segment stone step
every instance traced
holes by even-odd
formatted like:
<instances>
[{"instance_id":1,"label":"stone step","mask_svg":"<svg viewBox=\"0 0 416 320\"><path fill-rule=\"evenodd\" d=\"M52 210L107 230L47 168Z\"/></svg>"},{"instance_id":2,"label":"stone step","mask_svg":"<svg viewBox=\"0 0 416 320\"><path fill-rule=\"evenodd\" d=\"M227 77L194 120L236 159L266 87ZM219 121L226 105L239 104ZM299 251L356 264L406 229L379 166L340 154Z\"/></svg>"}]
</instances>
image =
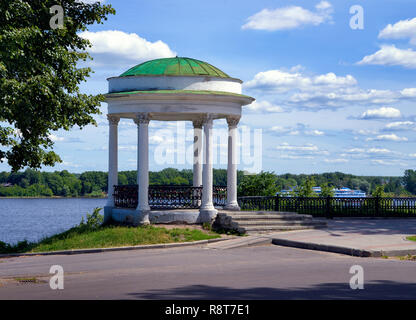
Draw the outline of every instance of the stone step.
<instances>
[{"instance_id":1,"label":"stone step","mask_svg":"<svg viewBox=\"0 0 416 320\"><path fill-rule=\"evenodd\" d=\"M284 212L262 211L257 212L232 211L222 211L217 214L216 225L219 229L232 230L242 233L265 233L296 230L321 228L325 228L327 226L326 222L318 220L313 220L312 215L302 215L292 212Z\"/></svg>"},{"instance_id":2,"label":"stone step","mask_svg":"<svg viewBox=\"0 0 416 320\"><path fill-rule=\"evenodd\" d=\"M220 210L220 213L225 213L228 215L236 215L234 214L243 215L254 215L252 214L259 215L274 215L289 216L298 215L302 215L304 214L299 214L295 212L272 211L234 211ZM306 216L311 216L309 215L303 215Z\"/></svg>"},{"instance_id":3,"label":"stone step","mask_svg":"<svg viewBox=\"0 0 416 320\"><path fill-rule=\"evenodd\" d=\"M312 225L308 226L254 226L244 227L244 229L247 234L266 233L276 232L283 231L293 231L297 230L316 229L324 228L327 226L320 225L314 226L316 225Z\"/></svg>"},{"instance_id":4,"label":"stone step","mask_svg":"<svg viewBox=\"0 0 416 320\"><path fill-rule=\"evenodd\" d=\"M306 221L290 221L268 220L256 220L240 221L232 220L238 223L239 227L252 226L307 226L316 225L316 226L320 225L325 226L326 224L325 222L313 221L314 220Z\"/></svg>"},{"instance_id":5,"label":"stone step","mask_svg":"<svg viewBox=\"0 0 416 320\"><path fill-rule=\"evenodd\" d=\"M284 215L253 215L255 214L248 215L244 215L236 214L234 215L227 215L231 217L232 217L233 221L252 220L272 220L293 221L297 221L312 220L312 216L302 215L290 215L292 216Z\"/></svg>"}]
</instances>

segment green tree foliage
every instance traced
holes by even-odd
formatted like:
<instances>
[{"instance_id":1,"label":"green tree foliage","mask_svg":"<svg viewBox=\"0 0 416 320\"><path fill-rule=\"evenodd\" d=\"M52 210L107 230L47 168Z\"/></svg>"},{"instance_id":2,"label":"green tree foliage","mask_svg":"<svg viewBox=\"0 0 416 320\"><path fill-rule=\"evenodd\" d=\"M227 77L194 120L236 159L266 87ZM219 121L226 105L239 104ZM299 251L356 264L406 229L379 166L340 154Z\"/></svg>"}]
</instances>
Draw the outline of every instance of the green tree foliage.
<instances>
[{"instance_id":1,"label":"green tree foliage","mask_svg":"<svg viewBox=\"0 0 416 320\"><path fill-rule=\"evenodd\" d=\"M384 186L380 186L382 185L376 187L372 194L373 197L385 197Z\"/></svg>"},{"instance_id":2,"label":"green tree foliage","mask_svg":"<svg viewBox=\"0 0 416 320\"><path fill-rule=\"evenodd\" d=\"M269 172L262 172L255 175L246 175L242 178L240 183L238 186L238 196L272 196L277 194L278 188L276 184L276 174Z\"/></svg>"},{"instance_id":3,"label":"green tree foliage","mask_svg":"<svg viewBox=\"0 0 416 320\"><path fill-rule=\"evenodd\" d=\"M409 192L413 194L416 194L416 171L412 170L406 170L404 174L404 176L403 180L405 189Z\"/></svg>"},{"instance_id":4,"label":"green tree foliage","mask_svg":"<svg viewBox=\"0 0 416 320\"><path fill-rule=\"evenodd\" d=\"M377 186L383 186L386 193L390 196L408 196L416 193L416 173L412 170L407 170L404 177L364 177L334 173L327 173L316 175L296 175L286 174L278 176L270 172L262 172L256 175L246 175L241 171L237 172L238 196L275 195L277 191L297 186L297 191L304 196L316 196L312 191L312 187L320 185L322 189L321 196L333 195L332 188L347 187L351 188L365 184L369 187L367 192L364 188L359 188L371 195L376 191ZM75 197L79 196L100 197L104 196L108 189L107 183L108 179L106 172L90 171L79 174L74 174L67 171L41 172L31 169L12 173L6 172L0 172L0 196L14 197L35 196L56 196ZM193 185L193 172L188 169L180 170L172 168L167 168L157 172L149 172L150 185ZM136 185L137 171L121 171L118 176L120 185ZM213 169L213 176L214 185L227 186L227 172L223 169ZM294 196L299 195L294 192Z\"/></svg>"},{"instance_id":5,"label":"green tree foliage","mask_svg":"<svg viewBox=\"0 0 416 320\"><path fill-rule=\"evenodd\" d=\"M298 191L297 194L299 197L315 197L318 195L313 191L313 187L317 186L316 185L315 179L312 177L307 177L302 183L299 187L297 191Z\"/></svg>"},{"instance_id":6,"label":"green tree foliage","mask_svg":"<svg viewBox=\"0 0 416 320\"><path fill-rule=\"evenodd\" d=\"M24 167L39 168L43 165L51 166L60 161L60 157L52 151L53 143L50 137L51 132L60 129L69 130L76 125L81 128L96 121L91 116L99 113L100 102L104 100L102 94L97 96L82 94L79 89L79 84L91 74L91 68L80 68L78 63L91 58L86 51L90 46L90 42L79 36L79 31L85 31L89 25L103 22L109 14L116 13L110 5L103 5L99 2L89 4L74 0L11 0L0 2L0 121L7 125L0 125L0 159L6 159L14 172ZM52 17L49 9L54 5L61 5L64 9L64 28L52 29L49 24Z\"/></svg>"},{"instance_id":7,"label":"green tree foliage","mask_svg":"<svg viewBox=\"0 0 416 320\"><path fill-rule=\"evenodd\" d=\"M321 192L319 196L322 197L333 197L334 195L333 187L330 187L327 183L321 185Z\"/></svg>"}]
</instances>

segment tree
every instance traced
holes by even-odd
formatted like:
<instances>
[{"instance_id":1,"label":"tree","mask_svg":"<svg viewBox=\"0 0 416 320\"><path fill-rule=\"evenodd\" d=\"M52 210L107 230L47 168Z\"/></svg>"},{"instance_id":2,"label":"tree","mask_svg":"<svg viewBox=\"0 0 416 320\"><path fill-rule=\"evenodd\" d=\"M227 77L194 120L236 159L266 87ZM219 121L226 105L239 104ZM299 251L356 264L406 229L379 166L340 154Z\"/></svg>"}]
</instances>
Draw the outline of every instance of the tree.
<instances>
[{"instance_id":1,"label":"tree","mask_svg":"<svg viewBox=\"0 0 416 320\"><path fill-rule=\"evenodd\" d=\"M268 172L261 172L260 174L252 175L247 175L243 177L238 187L238 196L273 196L277 194L278 189L276 185L276 177L274 173Z\"/></svg>"},{"instance_id":2,"label":"tree","mask_svg":"<svg viewBox=\"0 0 416 320\"><path fill-rule=\"evenodd\" d=\"M330 187L327 183L322 185L321 186L321 190L320 197L334 197L335 194L332 187Z\"/></svg>"},{"instance_id":3,"label":"tree","mask_svg":"<svg viewBox=\"0 0 416 320\"><path fill-rule=\"evenodd\" d=\"M297 193L299 197L312 197L316 196L316 194L313 190L313 188L315 185L315 181L313 177L307 177L300 186Z\"/></svg>"},{"instance_id":4,"label":"tree","mask_svg":"<svg viewBox=\"0 0 416 320\"><path fill-rule=\"evenodd\" d=\"M405 171L403 179L404 185L406 190L411 193L414 194L416 193L416 173L414 170L410 170L410 169Z\"/></svg>"},{"instance_id":5,"label":"tree","mask_svg":"<svg viewBox=\"0 0 416 320\"><path fill-rule=\"evenodd\" d=\"M104 22L108 14L115 14L114 9L109 5L103 5L99 2L88 4L75 0L13 0L0 2L0 122L6 122L5 126L0 125L0 161L7 160L14 172L26 166L39 169L42 165L51 166L61 161L59 155L52 151L54 144L50 136L53 131L60 129L69 130L75 125L81 128L89 124L96 124L91 114L100 114L99 107L105 97L82 94L79 89L79 84L87 78L91 72L91 68L79 68L77 64L80 60L85 61L91 57L86 51L91 45L89 41L80 37L78 33L86 30L88 25ZM64 10L64 23L63 28L52 29L50 25L51 15L50 8L55 5L61 5Z\"/></svg>"},{"instance_id":6,"label":"tree","mask_svg":"<svg viewBox=\"0 0 416 320\"><path fill-rule=\"evenodd\" d=\"M382 185L380 185L376 187L372 194L373 197L380 197L380 198L385 196L384 190L384 186Z\"/></svg>"}]
</instances>

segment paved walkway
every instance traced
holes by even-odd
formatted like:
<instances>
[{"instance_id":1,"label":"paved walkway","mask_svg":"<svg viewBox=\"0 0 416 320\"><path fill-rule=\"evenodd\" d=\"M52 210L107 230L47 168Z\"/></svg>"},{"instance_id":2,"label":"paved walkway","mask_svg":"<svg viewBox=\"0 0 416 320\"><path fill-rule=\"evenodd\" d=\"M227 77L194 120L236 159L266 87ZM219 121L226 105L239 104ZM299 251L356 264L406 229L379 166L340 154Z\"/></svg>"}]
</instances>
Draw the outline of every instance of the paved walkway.
<instances>
[{"instance_id":1,"label":"paved walkway","mask_svg":"<svg viewBox=\"0 0 416 320\"><path fill-rule=\"evenodd\" d=\"M0 259L0 299L173 299L202 300L241 299L247 300L262 299L415 299L416 285L416 268L415 261L401 261L397 259L367 259L318 251L297 249L272 245L252 247L243 247L230 250L213 250L202 244L200 247L185 247L131 251L120 251L73 255L35 256ZM64 290L51 290L49 283L52 276L49 272L52 265L61 265L64 270ZM352 276L350 272L351 266L359 264L364 270L364 290L351 290L349 283ZM25 279L37 278L37 282L21 282ZM151 318L167 318L163 314Z\"/></svg>"},{"instance_id":2,"label":"paved walkway","mask_svg":"<svg viewBox=\"0 0 416 320\"><path fill-rule=\"evenodd\" d=\"M329 228L323 229L295 231L271 234L267 236L273 237L273 243L279 245L324 251L336 252L358 256L397 256L411 254L416 254L416 241L405 240L407 236L416 235L416 219L335 219L333 220L327 220Z\"/></svg>"}]
</instances>

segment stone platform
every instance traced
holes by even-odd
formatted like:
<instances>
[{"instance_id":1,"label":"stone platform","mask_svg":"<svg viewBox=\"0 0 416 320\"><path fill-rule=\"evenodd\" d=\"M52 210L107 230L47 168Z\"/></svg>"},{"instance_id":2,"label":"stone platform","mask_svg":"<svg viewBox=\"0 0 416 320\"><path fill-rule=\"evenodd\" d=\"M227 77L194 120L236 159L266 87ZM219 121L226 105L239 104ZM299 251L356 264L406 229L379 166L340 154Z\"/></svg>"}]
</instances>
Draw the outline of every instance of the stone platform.
<instances>
[{"instance_id":1,"label":"stone platform","mask_svg":"<svg viewBox=\"0 0 416 320\"><path fill-rule=\"evenodd\" d=\"M201 224L207 221L207 217L203 214L197 209L178 209L174 210L151 210L149 213L149 219L151 224ZM111 219L116 222L121 223L133 224L134 226L139 220L141 213L134 209L118 208L114 208L106 207L107 214L111 215Z\"/></svg>"}]
</instances>

